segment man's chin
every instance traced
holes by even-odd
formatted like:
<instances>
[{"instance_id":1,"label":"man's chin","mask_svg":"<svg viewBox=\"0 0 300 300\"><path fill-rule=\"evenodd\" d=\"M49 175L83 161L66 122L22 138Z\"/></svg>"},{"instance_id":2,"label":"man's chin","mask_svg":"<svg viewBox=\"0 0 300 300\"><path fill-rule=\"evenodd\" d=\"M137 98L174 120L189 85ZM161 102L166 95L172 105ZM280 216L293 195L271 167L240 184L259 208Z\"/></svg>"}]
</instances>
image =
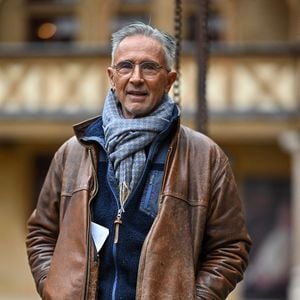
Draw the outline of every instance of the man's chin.
<instances>
[{"instance_id":1,"label":"man's chin","mask_svg":"<svg viewBox=\"0 0 300 300\"><path fill-rule=\"evenodd\" d=\"M129 109L123 110L123 114L125 118L140 118L145 116L149 114L149 111L141 108L133 108Z\"/></svg>"}]
</instances>

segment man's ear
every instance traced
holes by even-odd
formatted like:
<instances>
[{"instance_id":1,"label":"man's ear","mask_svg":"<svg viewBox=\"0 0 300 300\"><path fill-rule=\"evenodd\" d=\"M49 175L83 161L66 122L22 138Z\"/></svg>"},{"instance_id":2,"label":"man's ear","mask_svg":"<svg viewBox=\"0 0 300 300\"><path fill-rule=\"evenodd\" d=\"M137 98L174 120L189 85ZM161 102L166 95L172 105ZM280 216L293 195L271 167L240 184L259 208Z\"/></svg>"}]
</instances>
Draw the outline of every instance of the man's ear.
<instances>
[{"instance_id":1,"label":"man's ear","mask_svg":"<svg viewBox=\"0 0 300 300\"><path fill-rule=\"evenodd\" d=\"M112 67L108 67L107 70L107 76L108 76L111 87L113 88L115 87L114 76L114 71Z\"/></svg>"},{"instance_id":2,"label":"man's ear","mask_svg":"<svg viewBox=\"0 0 300 300\"><path fill-rule=\"evenodd\" d=\"M177 72L175 71L171 71L168 73L168 77L167 81L168 80L167 84L165 88L165 92L168 93L171 88L177 77Z\"/></svg>"}]
</instances>

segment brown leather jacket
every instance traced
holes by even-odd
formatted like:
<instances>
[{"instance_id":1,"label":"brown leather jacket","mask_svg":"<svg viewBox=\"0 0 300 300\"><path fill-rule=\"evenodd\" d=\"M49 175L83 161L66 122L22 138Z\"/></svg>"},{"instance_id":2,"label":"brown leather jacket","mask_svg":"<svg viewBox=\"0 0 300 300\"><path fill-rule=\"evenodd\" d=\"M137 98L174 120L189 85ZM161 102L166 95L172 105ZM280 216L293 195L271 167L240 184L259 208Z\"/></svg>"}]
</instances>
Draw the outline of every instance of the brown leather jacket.
<instances>
[{"instance_id":1,"label":"brown leather jacket","mask_svg":"<svg viewBox=\"0 0 300 300\"><path fill-rule=\"evenodd\" d=\"M178 126L178 130L171 144L168 155L163 183L159 200L159 211L145 240L141 254L137 282L136 299L148 300L201 299L225 299L228 294L242 278L248 259L248 254L251 243L245 225L244 217L234 178L227 158L216 144L201 134L182 126ZM96 164L97 153L94 145L82 145L74 136L58 150L54 157L40 195L37 207L28 221L27 251L31 268L39 294L45 299L61 300L94 299L97 285L97 272L99 263L90 232L90 203L97 191ZM90 120L75 126L76 136L80 137Z\"/></svg>"}]
</instances>

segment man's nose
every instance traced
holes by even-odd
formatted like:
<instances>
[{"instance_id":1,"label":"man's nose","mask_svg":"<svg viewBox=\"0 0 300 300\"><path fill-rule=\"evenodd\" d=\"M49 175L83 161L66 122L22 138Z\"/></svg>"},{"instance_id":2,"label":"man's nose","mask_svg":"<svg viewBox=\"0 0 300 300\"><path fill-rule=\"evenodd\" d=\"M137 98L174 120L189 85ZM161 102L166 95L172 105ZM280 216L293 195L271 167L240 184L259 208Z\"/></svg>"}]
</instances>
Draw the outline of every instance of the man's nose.
<instances>
[{"instance_id":1,"label":"man's nose","mask_svg":"<svg viewBox=\"0 0 300 300\"><path fill-rule=\"evenodd\" d=\"M142 75L141 69L139 64L135 64L135 65L132 72L130 79L130 81L134 82L138 81L137 82L143 81L144 79Z\"/></svg>"}]
</instances>

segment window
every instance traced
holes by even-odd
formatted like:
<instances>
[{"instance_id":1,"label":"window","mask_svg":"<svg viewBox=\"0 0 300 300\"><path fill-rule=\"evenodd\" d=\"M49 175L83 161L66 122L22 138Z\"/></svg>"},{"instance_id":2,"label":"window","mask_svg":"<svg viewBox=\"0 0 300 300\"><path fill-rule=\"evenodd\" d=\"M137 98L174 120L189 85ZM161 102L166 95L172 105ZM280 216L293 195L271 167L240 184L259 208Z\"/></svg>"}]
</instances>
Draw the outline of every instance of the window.
<instances>
[{"instance_id":1,"label":"window","mask_svg":"<svg viewBox=\"0 0 300 300\"><path fill-rule=\"evenodd\" d=\"M28 4L37 4L41 5L46 4L46 5L51 4L75 4L79 2L79 0L27 0Z\"/></svg>"},{"instance_id":2,"label":"window","mask_svg":"<svg viewBox=\"0 0 300 300\"><path fill-rule=\"evenodd\" d=\"M224 20L221 14L220 14L215 10L210 9L208 15L208 40L211 41L220 41L223 39L225 24ZM195 41L197 37L198 31L198 17L196 13L194 12L190 12L192 13L188 14L185 21L186 25L186 34L184 38L188 41Z\"/></svg>"},{"instance_id":3,"label":"window","mask_svg":"<svg viewBox=\"0 0 300 300\"><path fill-rule=\"evenodd\" d=\"M27 0L28 21L27 22L27 35L28 41L35 42L69 42L73 41L77 38L79 30L79 23L76 12L76 8L79 3L79 0Z\"/></svg>"},{"instance_id":4,"label":"window","mask_svg":"<svg viewBox=\"0 0 300 300\"><path fill-rule=\"evenodd\" d=\"M148 0L121 0L122 3L127 4L143 4L148 2Z\"/></svg>"},{"instance_id":5,"label":"window","mask_svg":"<svg viewBox=\"0 0 300 300\"><path fill-rule=\"evenodd\" d=\"M46 41L51 42L55 41L58 42L68 42L73 41L76 37L78 32L79 26L77 19L73 16L60 16L58 17L45 17L41 18L37 17L31 17L29 21L29 40L36 42Z\"/></svg>"}]
</instances>

